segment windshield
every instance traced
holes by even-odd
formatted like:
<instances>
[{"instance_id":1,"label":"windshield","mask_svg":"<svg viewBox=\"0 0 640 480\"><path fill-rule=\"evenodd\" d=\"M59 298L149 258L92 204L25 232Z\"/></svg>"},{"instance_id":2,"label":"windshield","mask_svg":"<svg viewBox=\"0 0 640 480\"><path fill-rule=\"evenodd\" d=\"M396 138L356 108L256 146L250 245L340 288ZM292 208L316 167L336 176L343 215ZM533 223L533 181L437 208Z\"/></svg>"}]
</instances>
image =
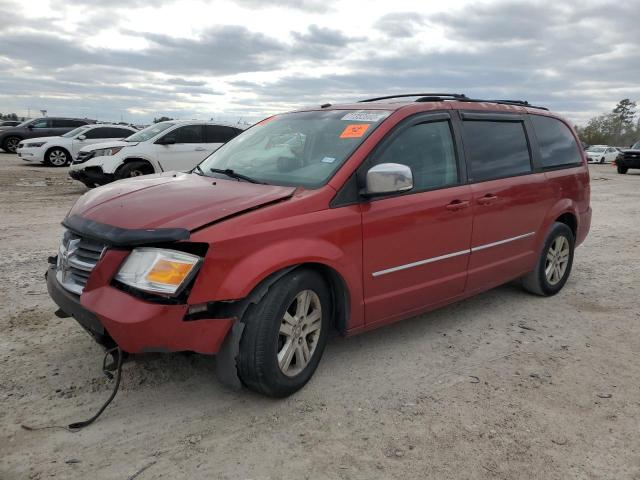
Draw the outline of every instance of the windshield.
<instances>
[{"instance_id":1,"label":"windshield","mask_svg":"<svg viewBox=\"0 0 640 480\"><path fill-rule=\"evenodd\" d=\"M209 176L226 177L223 173L212 173L211 169L232 170L234 174L240 174L259 182L280 185L293 186L318 187L324 184L355 150L391 112L382 110L368 110L360 111L335 110L323 111L300 112L280 115L264 120L228 142L206 159L200 166L202 173Z\"/></svg>"},{"instance_id":2,"label":"windshield","mask_svg":"<svg viewBox=\"0 0 640 480\"><path fill-rule=\"evenodd\" d=\"M631 148L633 149L640 150L640 141L639 141L635 143Z\"/></svg>"},{"instance_id":3,"label":"windshield","mask_svg":"<svg viewBox=\"0 0 640 480\"><path fill-rule=\"evenodd\" d=\"M24 121L18 125L16 126L19 127L24 127L33 122L34 121L33 119L29 119Z\"/></svg>"},{"instance_id":4,"label":"windshield","mask_svg":"<svg viewBox=\"0 0 640 480\"><path fill-rule=\"evenodd\" d=\"M594 146L587 148L587 150L585 151L598 153L600 152L604 152L605 151L605 147L595 147Z\"/></svg>"},{"instance_id":5,"label":"windshield","mask_svg":"<svg viewBox=\"0 0 640 480\"><path fill-rule=\"evenodd\" d=\"M68 132L67 133L62 135L62 137L69 138L75 137L75 136L80 134L84 131L92 127L88 125L86 125L77 128Z\"/></svg>"},{"instance_id":6,"label":"windshield","mask_svg":"<svg viewBox=\"0 0 640 480\"><path fill-rule=\"evenodd\" d=\"M130 142L143 142L148 140L154 137L163 131L175 125L175 122L161 122L150 126L124 139L125 141Z\"/></svg>"}]
</instances>

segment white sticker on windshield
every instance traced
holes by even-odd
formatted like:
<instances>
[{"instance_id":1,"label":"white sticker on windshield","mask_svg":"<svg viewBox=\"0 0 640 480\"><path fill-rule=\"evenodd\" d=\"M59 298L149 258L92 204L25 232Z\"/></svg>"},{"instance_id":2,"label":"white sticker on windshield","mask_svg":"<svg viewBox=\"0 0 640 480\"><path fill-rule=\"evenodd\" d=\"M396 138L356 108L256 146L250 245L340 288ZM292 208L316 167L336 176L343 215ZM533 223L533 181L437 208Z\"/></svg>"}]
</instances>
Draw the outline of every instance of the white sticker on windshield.
<instances>
[{"instance_id":1,"label":"white sticker on windshield","mask_svg":"<svg viewBox=\"0 0 640 480\"><path fill-rule=\"evenodd\" d=\"M324 157L321 161L321 162L326 163L333 163L335 160L335 158L331 157Z\"/></svg>"},{"instance_id":2,"label":"white sticker on windshield","mask_svg":"<svg viewBox=\"0 0 640 480\"><path fill-rule=\"evenodd\" d=\"M384 119L389 116L390 112L388 111L373 111L359 110L361 111L350 112L340 119L346 121L378 122Z\"/></svg>"}]
</instances>

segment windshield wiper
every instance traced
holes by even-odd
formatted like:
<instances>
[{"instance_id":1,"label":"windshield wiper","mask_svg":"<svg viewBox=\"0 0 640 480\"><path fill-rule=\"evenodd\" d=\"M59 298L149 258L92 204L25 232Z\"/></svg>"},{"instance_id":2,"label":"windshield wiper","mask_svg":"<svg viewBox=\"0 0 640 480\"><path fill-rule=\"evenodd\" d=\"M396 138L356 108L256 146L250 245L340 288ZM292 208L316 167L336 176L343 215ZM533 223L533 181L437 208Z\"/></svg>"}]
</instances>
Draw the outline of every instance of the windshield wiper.
<instances>
[{"instance_id":1,"label":"windshield wiper","mask_svg":"<svg viewBox=\"0 0 640 480\"><path fill-rule=\"evenodd\" d=\"M197 166L192 170L193 171L191 172L196 171L200 172L200 175L205 176L205 174L204 172L199 165L195 165Z\"/></svg>"},{"instance_id":2,"label":"windshield wiper","mask_svg":"<svg viewBox=\"0 0 640 480\"><path fill-rule=\"evenodd\" d=\"M242 180L252 183L259 184L265 184L265 183L252 178L242 174L238 173L231 169L222 169L210 168L209 170L213 173L223 174L231 178Z\"/></svg>"}]
</instances>

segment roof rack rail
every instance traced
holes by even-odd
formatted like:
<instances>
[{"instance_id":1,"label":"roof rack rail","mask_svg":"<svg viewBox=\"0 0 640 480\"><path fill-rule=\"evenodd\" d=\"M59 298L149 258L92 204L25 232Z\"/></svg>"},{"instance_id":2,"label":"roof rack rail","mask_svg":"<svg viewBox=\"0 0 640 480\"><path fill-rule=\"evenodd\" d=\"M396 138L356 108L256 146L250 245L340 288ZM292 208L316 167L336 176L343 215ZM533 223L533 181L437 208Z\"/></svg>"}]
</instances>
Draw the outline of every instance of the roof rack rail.
<instances>
[{"instance_id":1,"label":"roof rack rail","mask_svg":"<svg viewBox=\"0 0 640 480\"><path fill-rule=\"evenodd\" d=\"M498 99L477 99L468 97L464 94L448 93L415 93L411 94L405 94L393 95L362 100L357 103L373 102L383 100L398 98L419 97L413 102L436 102L448 100L453 100L462 102L489 103L494 103L506 105L522 106L532 108L544 110L548 110L548 108L539 106L535 106L524 100Z\"/></svg>"},{"instance_id":2,"label":"roof rack rail","mask_svg":"<svg viewBox=\"0 0 640 480\"><path fill-rule=\"evenodd\" d=\"M409 94L404 94L392 95L361 100L357 103L373 102L383 100L398 98L419 97L416 101L423 101L422 98L435 98L443 100L448 99L463 99L467 98L465 94L447 93L413 93ZM432 100L435 101L440 101L438 100Z\"/></svg>"}]
</instances>

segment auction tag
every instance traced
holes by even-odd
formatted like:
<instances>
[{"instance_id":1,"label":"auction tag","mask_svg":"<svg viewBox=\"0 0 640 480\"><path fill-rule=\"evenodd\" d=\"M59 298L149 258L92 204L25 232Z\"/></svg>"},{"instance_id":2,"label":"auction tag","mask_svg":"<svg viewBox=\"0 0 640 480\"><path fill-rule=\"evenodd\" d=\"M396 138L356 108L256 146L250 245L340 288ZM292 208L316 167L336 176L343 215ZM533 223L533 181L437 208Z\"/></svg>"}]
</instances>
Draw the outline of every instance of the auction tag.
<instances>
[{"instance_id":1,"label":"auction tag","mask_svg":"<svg viewBox=\"0 0 640 480\"><path fill-rule=\"evenodd\" d=\"M368 128L369 128L369 124L350 124L344 129L339 138L359 138L363 136Z\"/></svg>"},{"instance_id":2,"label":"auction tag","mask_svg":"<svg viewBox=\"0 0 640 480\"><path fill-rule=\"evenodd\" d=\"M336 160L335 159L334 157L324 157L321 161L321 162L326 163L332 163Z\"/></svg>"},{"instance_id":3,"label":"auction tag","mask_svg":"<svg viewBox=\"0 0 640 480\"><path fill-rule=\"evenodd\" d=\"M383 119L389 116L390 112L386 111L371 111L361 110L359 111L351 112L342 117L341 120L346 121L376 122L378 122Z\"/></svg>"}]
</instances>

